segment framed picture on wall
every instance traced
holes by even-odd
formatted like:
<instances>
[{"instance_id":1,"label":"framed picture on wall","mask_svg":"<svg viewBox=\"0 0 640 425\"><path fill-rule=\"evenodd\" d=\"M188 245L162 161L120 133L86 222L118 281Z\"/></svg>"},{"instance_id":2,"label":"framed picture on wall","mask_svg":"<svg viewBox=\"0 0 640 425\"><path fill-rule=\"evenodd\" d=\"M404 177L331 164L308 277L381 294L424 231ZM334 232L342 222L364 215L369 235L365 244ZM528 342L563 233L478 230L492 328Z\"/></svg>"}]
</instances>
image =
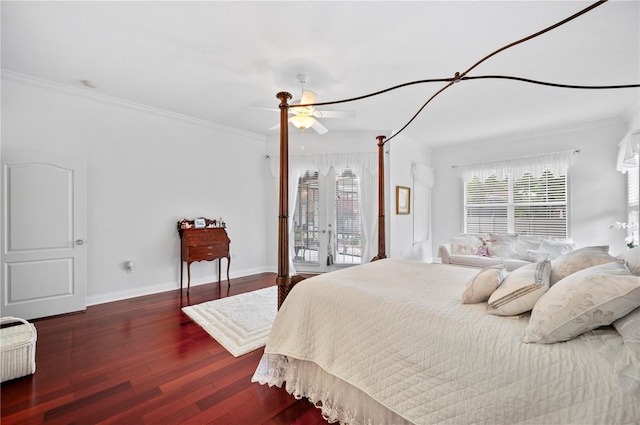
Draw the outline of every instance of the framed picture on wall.
<instances>
[{"instance_id":1,"label":"framed picture on wall","mask_svg":"<svg viewBox=\"0 0 640 425\"><path fill-rule=\"evenodd\" d=\"M396 186L396 214L410 214L410 187Z\"/></svg>"}]
</instances>

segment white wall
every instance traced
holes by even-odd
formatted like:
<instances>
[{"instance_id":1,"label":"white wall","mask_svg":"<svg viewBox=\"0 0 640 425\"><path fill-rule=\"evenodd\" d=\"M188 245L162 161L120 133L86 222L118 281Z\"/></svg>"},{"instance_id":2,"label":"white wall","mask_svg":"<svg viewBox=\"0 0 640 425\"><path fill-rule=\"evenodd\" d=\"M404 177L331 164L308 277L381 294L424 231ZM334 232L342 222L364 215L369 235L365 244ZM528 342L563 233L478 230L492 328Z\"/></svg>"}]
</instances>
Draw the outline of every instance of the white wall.
<instances>
[{"instance_id":1,"label":"white wall","mask_svg":"<svg viewBox=\"0 0 640 425\"><path fill-rule=\"evenodd\" d=\"M262 137L91 93L86 90L74 90L9 73L2 73L2 148L46 151L84 158L88 166L88 305L172 289L179 287L179 239L175 224L180 218L204 216L211 218L224 217L231 242L232 258L230 272L232 278L269 270L266 253L265 174L265 143ZM217 281L217 262L192 263L192 285ZM133 260L136 265L133 273L127 275L122 264L127 260Z\"/></svg>"},{"instance_id":2,"label":"white wall","mask_svg":"<svg viewBox=\"0 0 640 425\"><path fill-rule=\"evenodd\" d=\"M414 205L411 206L409 215L397 215L395 210L396 200L396 186L402 186L411 188L411 196L413 200L414 190L411 169L413 163L431 166L430 155L430 149L415 141L400 135L388 142L390 154L386 158L390 165L390 176L387 203L387 214L391 238L388 256L395 258L403 258L421 261L431 261L432 255L432 247L431 240L414 245L413 240L413 217Z\"/></svg>"},{"instance_id":3,"label":"white wall","mask_svg":"<svg viewBox=\"0 0 640 425\"><path fill-rule=\"evenodd\" d=\"M432 158L436 175L436 184L433 191L433 226L434 230L433 249L437 252L438 245L448 242L450 236L463 231L462 186L460 178L456 176L451 166L488 161L513 158L542 153L579 149L581 153L575 154L575 161L569 171L569 203L570 235L577 246L600 244L610 244L610 252L616 254L625 250L624 235L609 228L614 221L623 219L626 208L626 177L616 171L617 145L627 132L627 123L622 119L613 119L559 129L542 131L538 133L492 141L480 140L474 143L434 150Z\"/></svg>"}]
</instances>

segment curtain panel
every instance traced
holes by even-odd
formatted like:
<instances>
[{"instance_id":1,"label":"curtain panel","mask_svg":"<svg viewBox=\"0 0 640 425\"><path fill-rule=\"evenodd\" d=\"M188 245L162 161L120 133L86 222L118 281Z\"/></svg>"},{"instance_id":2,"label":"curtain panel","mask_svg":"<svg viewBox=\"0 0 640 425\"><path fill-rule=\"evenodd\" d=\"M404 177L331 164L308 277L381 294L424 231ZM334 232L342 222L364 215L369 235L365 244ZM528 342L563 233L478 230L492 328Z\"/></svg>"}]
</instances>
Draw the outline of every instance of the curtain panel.
<instances>
[{"instance_id":1,"label":"curtain panel","mask_svg":"<svg viewBox=\"0 0 640 425\"><path fill-rule=\"evenodd\" d=\"M462 178L465 184L470 182L476 176L482 181L486 180L490 175L495 175L498 180L504 180L509 174L516 180L522 177L523 174L530 173L537 178L541 176L547 169L555 176L565 175L569 167L573 164L574 154L578 151L565 151L559 152L535 155L511 159L455 166L457 175Z\"/></svg>"},{"instance_id":2,"label":"curtain panel","mask_svg":"<svg viewBox=\"0 0 640 425\"><path fill-rule=\"evenodd\" d=\"M378 160L377 153L340 153L318 154L299 154L289 155L289 183L288 187L289 211L289 266L292 275L296 273L293 261L294 251L293 218L297 198L298 178L307 170L318 170L320 176L326 177L332 168L336 173L341 174L348 168L354 170L360 181L360 206L362 229L362 262L368 262L375 254L377 235L377 210L378 194L377 190ZM279 182L279 156L269 156L269 169L274 178Z\"/></svg>"},{"instance_id":3,"label":"curtain panel","mask_svg":"<svg viewBox=\"0 0 640 425\"><path fill-rule=\"evenodd\" d=\"M628 132L619 144L619 149L617 161L617 170L624 174L626 174L629 170L639 166L638 155L640 152L640 130L637 130Z\"/></svg>"}]
</instances>

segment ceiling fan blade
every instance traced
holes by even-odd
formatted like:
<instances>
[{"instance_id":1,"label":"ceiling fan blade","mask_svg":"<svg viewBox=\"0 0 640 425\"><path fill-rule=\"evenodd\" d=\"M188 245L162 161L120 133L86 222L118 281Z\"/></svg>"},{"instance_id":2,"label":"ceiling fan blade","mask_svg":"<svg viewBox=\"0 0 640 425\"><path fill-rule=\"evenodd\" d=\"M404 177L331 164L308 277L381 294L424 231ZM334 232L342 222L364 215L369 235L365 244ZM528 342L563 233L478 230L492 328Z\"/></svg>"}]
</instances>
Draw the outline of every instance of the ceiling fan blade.
<instances>
[{"instance_id":1,"label":"ceiling fan blade","mask_svg":"<svg viewBox=\"0 0 640 425\"><path fill-rule=\"evenodd\" d=\"M314 92L309 90L304 90L301 97L300 104L311 104L315 103L317 96L318 95Z\"/></svg>"},{"instance_id":2,"label":"ceiling fan blade","mask_svg":"<svg viewBox=\"0 0 640 425\"><path fill-rule=\"evenodd\" d=\"M313 116L317 118L354 118L356 115L355 111L346 110L328 111L322 111L314 110Z\"/></svg>"},{"instance_id":3,"label":"ceiling fan blade","mask_svg":"<svg viewBox=\"0 0 640 425\"><path fill-rule=\"evenodd\" d=\"M314 120L312 127L318 134L324 134L328 132L328 129L321 124L318 120Z\"/></svg>"}]
</instances>

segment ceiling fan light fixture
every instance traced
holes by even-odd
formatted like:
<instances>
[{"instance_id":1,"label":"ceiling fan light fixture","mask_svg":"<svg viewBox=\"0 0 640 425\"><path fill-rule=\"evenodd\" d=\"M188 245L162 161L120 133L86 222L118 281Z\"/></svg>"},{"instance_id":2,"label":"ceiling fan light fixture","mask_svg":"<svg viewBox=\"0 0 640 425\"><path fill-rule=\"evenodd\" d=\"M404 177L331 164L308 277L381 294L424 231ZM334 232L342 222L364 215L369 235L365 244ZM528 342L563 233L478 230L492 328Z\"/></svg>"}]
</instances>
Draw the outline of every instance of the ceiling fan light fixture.
<instances>
[{"instance_id":1,"label":"ceiling fan light fixture","mask_svg":"<svg viewBox=\"0 0 640 425\"><path fill-rule=\"evenodd\" d=\"M303 115L299 114L301 115L296 115L290 118L289 121L297 128L302 130L310 128L314 123L314 118L310 116L306 115Z\"/></svg>"}]
</instances>

